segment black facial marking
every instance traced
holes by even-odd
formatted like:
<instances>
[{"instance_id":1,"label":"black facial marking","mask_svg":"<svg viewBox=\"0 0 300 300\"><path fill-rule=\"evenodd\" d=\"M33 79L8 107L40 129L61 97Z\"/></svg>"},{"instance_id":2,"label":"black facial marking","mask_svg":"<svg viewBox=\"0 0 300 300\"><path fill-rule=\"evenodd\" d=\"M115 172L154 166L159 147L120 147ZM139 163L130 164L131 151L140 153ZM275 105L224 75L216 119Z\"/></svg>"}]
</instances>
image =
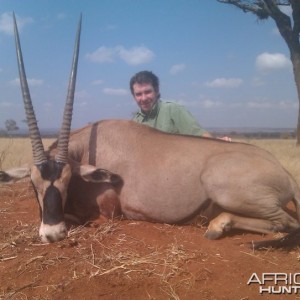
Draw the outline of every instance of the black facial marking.
<instances>
[{"instance_id":1,"label":"black facial marking","mask_svg":"<svg viewBox=\"0 0 300 300\"><path fill-rule=\"evenodd\" d=\"M54 185L50 185L47 189L45 195L44 194L43 205L44 205L43 210L43 223L45 224L54 225L64 221L64 214L62 204L62 200L60 192Z\"/></svg>"},{"instance_id":2,"label":"black facial marking","mask_svg":"<svg viewBox=\"0 0 300 300\"><path fill-rule=\"evenodd\" d=\"M60 178L63 168L66 165L63 163L58 162L51 160L46 161L48 162L38 165L37 166L41 173L42 178L51 182L52 184L56 179Z\"/></svg>"},{"instance_id":3,"label":"black facial marking","mask_svg":"<svg viewBox=\"0 0 300 300\"><path fill-rule=\"evenodd\" d=\"M36 166L39 170L43 179L50 182L50 184L46 191L44 195L43 201L43 205L42 218L44 224L52 225L57 224L64 221L64 214L62 204L62 199L60 191L54 186L54 182L61 177L63 168L64 168L65 164L51 160L46 161L48 162Z\"/></svg>"}]
</instances>

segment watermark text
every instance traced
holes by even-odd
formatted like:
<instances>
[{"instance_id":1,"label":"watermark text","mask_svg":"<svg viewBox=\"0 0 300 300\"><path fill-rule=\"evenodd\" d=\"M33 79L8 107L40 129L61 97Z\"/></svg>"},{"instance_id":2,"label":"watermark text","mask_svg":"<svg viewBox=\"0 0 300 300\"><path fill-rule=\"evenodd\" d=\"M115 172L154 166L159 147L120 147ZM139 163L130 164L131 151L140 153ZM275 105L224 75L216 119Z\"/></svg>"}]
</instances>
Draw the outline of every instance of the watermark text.
<instances>
[{"instance_id":1,"label":"watermark text","mask_svg":"<svg viewBox=\"0 0 300 300\"><path fill-rule=\"evenodd\" d=\"M296 294L300 293L300 273L261 273L263 274L252 273L246 285L254 285L254 284L258 285L258 290L260 294Z\"/></svg>"}]
</instances>

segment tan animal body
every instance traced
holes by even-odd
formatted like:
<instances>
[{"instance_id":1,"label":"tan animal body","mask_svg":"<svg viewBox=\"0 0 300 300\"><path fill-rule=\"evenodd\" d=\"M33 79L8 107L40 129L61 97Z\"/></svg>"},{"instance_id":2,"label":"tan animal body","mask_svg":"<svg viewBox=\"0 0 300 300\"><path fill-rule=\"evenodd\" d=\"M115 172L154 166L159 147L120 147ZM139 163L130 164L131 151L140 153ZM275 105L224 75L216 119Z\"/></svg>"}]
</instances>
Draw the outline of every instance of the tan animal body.
<instances>
[{"instance_id":1,"label":"tan animal body","mask_svg":"<svg viewBox=\"0 0 300 300\"><path fill-rule=\"evenodd\" d=\"M215 205L221 213L211 221L205 236L212 239L220 237L223 232L235 228L265 233L277 231L288 231L299 227L299 223L283 210L289 201L293 199L299 215L300 194L298 186L293 178L269 152L251 145L240 143L230 143L213 139L167 134L131 121L107 120L90 125L71 134L69 148L69 157L83 166L94 161L96 166L102 169L106 169L120 176L122 180L122 186L117 191L114 186L107 185L106 189L110 198L115 190L114 202L115 206L111 207L111 211L102 212L108 216L116 216L119 212L129 219L168 223L181 223L189 221L203 210L209 204ZM90 199L87 193L80 194L80 190L73 192L72 179L69 191L72 203L93 203L95 199ZM102 191L96 198L96 202L104 208L106 201L106 193Z\"/></svg>"}]
</instances>

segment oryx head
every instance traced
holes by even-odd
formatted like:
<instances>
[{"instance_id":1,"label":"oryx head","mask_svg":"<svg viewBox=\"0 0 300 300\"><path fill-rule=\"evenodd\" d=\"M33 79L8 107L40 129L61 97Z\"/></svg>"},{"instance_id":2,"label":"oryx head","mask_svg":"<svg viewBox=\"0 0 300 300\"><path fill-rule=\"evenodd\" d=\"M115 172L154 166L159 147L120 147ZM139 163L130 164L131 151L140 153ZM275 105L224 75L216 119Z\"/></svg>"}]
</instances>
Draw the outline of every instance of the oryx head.
<instances>
[{"instance_id":1,"label":"oryx head","mask_svg":"<svg viewBox=\"0 0 300 300\"><path fill-rule=\"evenodd\" d=\"M63 211L67 196L67 188L72 174L70 166L68 162L68 147L70 134L76 78L80 42L81 22L82 17L80 16L76 37L74 52L66 102L64 111L63 120L58 140L57 151L57 155L52 159L48 159L45 153L31 100L24 65L15 15L13 14L15 38L17 56L20 79L21 88L32 147L34 165L31 170L31 179L36 193L40 208L41 214L41 224L39 232L42 242L52 242L60 240L66 237L67 231L64 219L64 213Z\"/></svg>"}]
</instances>

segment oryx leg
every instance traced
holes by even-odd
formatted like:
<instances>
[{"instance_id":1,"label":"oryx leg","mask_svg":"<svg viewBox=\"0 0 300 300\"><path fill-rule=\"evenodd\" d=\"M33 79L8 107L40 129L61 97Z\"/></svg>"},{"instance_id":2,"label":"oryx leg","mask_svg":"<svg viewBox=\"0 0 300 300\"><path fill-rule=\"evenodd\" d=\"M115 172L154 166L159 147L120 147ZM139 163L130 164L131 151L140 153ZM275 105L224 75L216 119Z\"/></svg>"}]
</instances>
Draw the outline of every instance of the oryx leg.
<instances>
[{"instance_id":1,"label":"oryx leg","mask_svg":"<svg viewBox=\"0 0 300 300\"><path fill-rule=\"evenodd\" d=\"M216 239L222 236L226 232L230 231L232 229L239 229L261 233L268 233L282 231L290 231L293 229L299 228L299 223L293 218L281 209L279 216L275 219L265 219L249 218L240 216L225 212L223 212L211 221L205 234L205 237L209 239Z\"/></svg>"}]
</instances>

